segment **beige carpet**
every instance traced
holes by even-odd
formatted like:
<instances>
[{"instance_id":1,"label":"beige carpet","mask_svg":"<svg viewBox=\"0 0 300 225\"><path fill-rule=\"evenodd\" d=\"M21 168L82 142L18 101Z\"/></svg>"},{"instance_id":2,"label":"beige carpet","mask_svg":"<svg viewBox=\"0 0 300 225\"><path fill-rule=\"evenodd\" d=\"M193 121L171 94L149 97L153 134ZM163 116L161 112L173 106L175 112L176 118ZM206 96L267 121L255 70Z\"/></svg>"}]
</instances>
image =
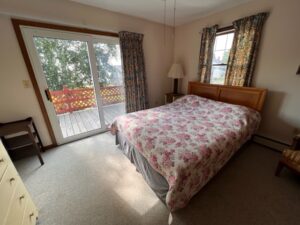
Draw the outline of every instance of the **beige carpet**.
<instances>
[{"instance_id":1,"label":"beige carpet","mask_svg":"<svg viewBox=\"0 0 300 225\"><path fill-rule=\"evenodd\" d=\"M107 133L64 145L44 153L45 166L40 167L38 160L34 157L15 162L15 164L40 211L39 225L89 225L120 224L124 225L147 224L168 224L169 213L164 204L160 202L144 181L140 174L136 172L134 167L121 152L117 151L114 142L114 137ZM280 154L255 144L250 144L243 147L219 174L195 196L186 208L172 214L172 224L229 225L292 225L300 223L300 178L285 170L280 178L273 176Z\"/></svg>"}]
</instances>

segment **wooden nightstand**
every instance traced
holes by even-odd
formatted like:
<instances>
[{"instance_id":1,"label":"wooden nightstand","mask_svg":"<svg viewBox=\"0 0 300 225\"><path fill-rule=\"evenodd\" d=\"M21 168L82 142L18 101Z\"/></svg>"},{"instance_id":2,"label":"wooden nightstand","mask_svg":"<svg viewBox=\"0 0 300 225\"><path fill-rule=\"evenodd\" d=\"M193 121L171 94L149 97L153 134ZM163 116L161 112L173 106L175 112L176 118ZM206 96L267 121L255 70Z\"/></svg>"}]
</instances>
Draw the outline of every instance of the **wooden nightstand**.
<instances>
[{"instance_id":1,"label":"wooden nightstand","mask_svg":"<svg viewBox=\"0 0 300 225\"><path fill-rule=\"evenodd\" d=\"M171 103L177 99L183 96L184 96L184 94L178 93L174 94L176 93L168 93L166 94L165 95L165 104Z\"/></svg>"}]
</instances>

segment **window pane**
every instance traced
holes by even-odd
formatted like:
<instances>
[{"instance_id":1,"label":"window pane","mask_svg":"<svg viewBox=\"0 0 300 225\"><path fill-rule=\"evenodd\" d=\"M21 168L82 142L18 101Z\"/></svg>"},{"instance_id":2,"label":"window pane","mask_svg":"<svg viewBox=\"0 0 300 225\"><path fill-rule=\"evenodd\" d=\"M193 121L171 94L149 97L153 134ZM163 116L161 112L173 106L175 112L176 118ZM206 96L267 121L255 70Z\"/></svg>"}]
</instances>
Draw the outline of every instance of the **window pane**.
<instances>
[{"instance_id":1,"label":"window pane","mask_svg":"<svg viewBox=\"0 0 300 225\"><path fill-rule=\"evenodd\" d=\"M213 84L224 84L225 79L225 75L227 66L212 66L212 71L210 83Z\"/></svg>"},{"instance_id":2,"label":"window pane","mask_svg":"<svg viewBox=\"0 0 300 225\"><path fill-rule=\"evenodd\" d=\"M231 49L233 41L234 33L231 33L227 35L227 38L226 49Z\"/></svg>"},{"instance_id":3,"label":"window pane","mask_svg":"<svg viewBox=\"0 0 300 225\"><path fill-rule=\"evenodd\" d=\"M94 44L94 48L96 56L96 62L99 78L99 82L101 87L112 86L123 86L123 79L121 62L120 49L120 45L118 44L102 43L98 42Z\"/></svg>"},{"instance_id":4,"label":"window pane","mask_svg":"<svg viewBox=\"0 0 300 225\"><path fill-rule=\"evenodd\" d=\"M228 34L219 35L216 37L216 41L214 46L213 59L212 63L215 64L227 64L231 47L232 45L234 34L235 33L230 33Z\"/></svg>"},{"instance_id":5,"label":"window pane","mask_svg":"<svg viewBox=\"0 0 300 225\"><path fill-rule=\"evenodd\" d=\"M34 36L33 39L43 70L52 100L53 105L56 115L55 119L59 121L59 125L63 138L79 135L101 128L101 124L99 116L93 78L91 72L88 47L88 43L84 41L74 40L68 40L56 38L50 38Z\"/></svg>"},{"instance_id":6,"label":"window pane","mask_svg":"<svg viewBox=\"0 0 300 225\"><path fill-rule=\"evenodd\" d=\"M225 78L225 76L230 50L231 49L234 36L234 32L231 33L218 35L217 36L215 42L213 56L212 65L213 63L212 69L210 83L215 84L224 84ZM215 64L227 64L225 65L217 65Z\"/></svg>"},{"instance_id":7,"label":"window pane","mask_svg":"<svg viewBox=\"0 0 300 225\"><path fill-rule=\"evenodd\" d=\"M214 49L214 51L223 50L227 50L231 48L233 40L234 34L235 33L227 33L229 34L217 35L215 42Z\"/></svg>"},{"instance_id":8,"label":"window pane","mask_svg":"<svg viewBox=\"0 0 300 225\"><path fill-rule=\"evenodd\" d=\"M211 63L216 64L221 64L222 62L224 51L222 50L220 51L214 51L213 56L213 62Z\"/></svg>"},{"instance_id":9,"label":"window pane","mask_svg":"<svg viewBox=\"0 0 300 225\"><path fill-rule=\"evenodd\" d=\"M227 36L228 35L218 35L216 38L214 49L215 50L224 50L226 46Z\"/></svg>"},{"instance_id":10,"label":"window pane","mask_svg":"<svg viewBox=\"0 0 300 225\"><path fill-rule=\"evenodd\" d=\"M218 51L215 51L213 55L213 64L227 64L229 56L229 54L230 50L222 50Z\"/></svg>"},{"instance_id":11,"label":"window pane","mask_svg":"<svg viewBox=\"0 0 300 225\"><path fill-rule=\"evenodd\" d=\"M96 62L98 74L99 75L100 91L102 102L104 117L106 125L110 125L113 121L115 117L125 114L125 93L121 62L120 45L117 43L106 43L103 39L102 43L100 39L99 42L93 44L96 56Z\"/></svg>"}]
</instances>

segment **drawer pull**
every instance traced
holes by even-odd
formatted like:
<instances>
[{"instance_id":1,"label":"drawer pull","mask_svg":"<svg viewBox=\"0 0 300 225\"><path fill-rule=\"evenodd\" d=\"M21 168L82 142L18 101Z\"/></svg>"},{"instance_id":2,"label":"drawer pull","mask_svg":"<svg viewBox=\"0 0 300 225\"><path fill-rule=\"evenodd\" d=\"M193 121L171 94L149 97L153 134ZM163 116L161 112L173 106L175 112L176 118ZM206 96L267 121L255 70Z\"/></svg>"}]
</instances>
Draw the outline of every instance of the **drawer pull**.
<instances>
[{"instance_id":1,"label":"drawer pull","mask_svg":"<svg viewBox=\"0 0 300 225\"><path fill-rule=\"evenodd\" d=\"M11 177L13 178L10 178L9 182L11 183L16 180L14 179L16 178Z\"/></svg>"},{"instance_id":2,"label":"drawer pull","mask_svg":"<svg viewBox=\"0 0 300 225\"><path fill-rule=\"evenodd\" d=\"M30 218L31 219L34 215L33 211L29 216Z\"/></svg>"},{"instance_id":3,"label":"drawer pull","mask_svg":"<svg viewBox=\"0 0 300 225\"><path fill-rule=\"evenodd\" d=\"M23 195L19 197L19 199L20 201L25 198L25 195Z\"/></svg>"},{"instance_id":4,"label":"drawer pull","mask_svg":"<svg viewBox=\"0 0 300 225\"><path fill-rule=\"evenodd\" d=\"M0 161L0 163L3 163L4 162L4 158L1 158Z\"/></svg>"}]
</instances>

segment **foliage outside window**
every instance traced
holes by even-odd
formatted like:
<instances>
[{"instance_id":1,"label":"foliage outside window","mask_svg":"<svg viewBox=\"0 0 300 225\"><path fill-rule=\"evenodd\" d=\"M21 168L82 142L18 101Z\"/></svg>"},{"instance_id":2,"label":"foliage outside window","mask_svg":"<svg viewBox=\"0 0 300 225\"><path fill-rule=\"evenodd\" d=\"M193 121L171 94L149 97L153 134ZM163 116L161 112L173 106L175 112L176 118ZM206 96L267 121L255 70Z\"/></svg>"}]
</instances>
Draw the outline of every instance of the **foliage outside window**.
<instances>
[{"instance_id":1,"label":"foliage outside window","mask_svg":"<svg viewBox=\"0 0 300 225\"><path fill-rule=\"evenodd\" d=\"M229 33L221 34L217 34L214 46L213 55L212 66L210 82L212 84L224 84L227 66L230 50L231 49L234 35L234 31Z\"/></svg>"},{"instance_id":2,"label":"foliage outside window","mask_svg":"<svg viewBox=\"0 0 300 225\"><path fill-rule=\"evenodd\" d=\"M96 56L96 61L99 78L100 86L102 87L114 85L117 86L122 86L123 84L122 66L121 62L120 49L120 45L118 44L96 43L95 45L94 43L94 48Z\"/></svg>"},{"instance_id":3,"label":"foliage outside window","mask_svg":"<svg viewBox=\"0 0 300 225\"><path fill-rule=\"evenodd\" d=\"M89 87L93 86L93 82L91 74L87 43L82 41L66 40L52 38L34 37L34 41L38 54L39 54L44 74L46 74L47 83L50 90L62 90L64 85L65 86L71 89L78 88ZM123 83L120 54L120 48L118 44L95 43L94 48L97 62L97 66L99 77L100 86L102 87L114 85L122 85Z\"/></svg>"}]
</instances>

